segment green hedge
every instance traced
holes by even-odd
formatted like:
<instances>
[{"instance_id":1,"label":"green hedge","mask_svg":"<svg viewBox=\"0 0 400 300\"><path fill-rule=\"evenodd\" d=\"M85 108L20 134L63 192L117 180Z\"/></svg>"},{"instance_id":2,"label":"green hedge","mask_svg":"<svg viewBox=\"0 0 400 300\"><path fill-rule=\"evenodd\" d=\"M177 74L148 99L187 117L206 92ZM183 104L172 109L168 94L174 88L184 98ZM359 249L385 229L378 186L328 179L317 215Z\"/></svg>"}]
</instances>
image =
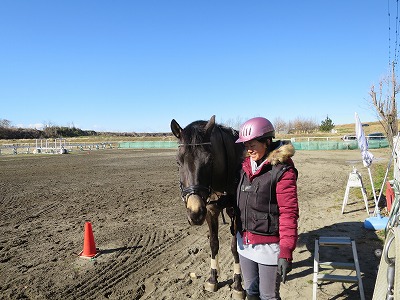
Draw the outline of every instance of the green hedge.
<instances>
[{"instance_id":1,"label":"green hedge","mask_svg":"<svg viewBox=\"0 0 400 300\"><path fill-rule=\"evenodd\" d=\"M139 149L171 149L176 148L178 147L178 143L174 141L136 141L134 142L119 142L118 144L118 148L122 148L124 149L128 148Z\"/></svg>"},{"instance_id":2,"label":"green hedge","mask_svg":"<svg viewBox=\"0 0 400 300\"><path fill-rule=\"evenodd\" d=\"M291 142L296 150L351 150L358 149L358 145L357 141L346 142L328 141L307 141L303 142ZM125 149L129 148L136 149L173 149L178 147L178 143L174 141L137 141L133 142L118 142L118 148ZM388 141L386 140L369 140L369 149L385 148L389 146Z\"/></svg>"},{"instance_id":3,"label":"green hedge","mask_svg":"<svg viewBox=\"0 0 400 300\"><path fill-rule=\"evenodd\" d=\"M303 142L294 142L292 143L296 150L351 150L358 149L358 142L356 141L347 142L325 141L307 141ZM369 150L370 149L386 148L390 146L389 145L387 140L370 140L368 143Z\"/></svg>"}]
</instances>

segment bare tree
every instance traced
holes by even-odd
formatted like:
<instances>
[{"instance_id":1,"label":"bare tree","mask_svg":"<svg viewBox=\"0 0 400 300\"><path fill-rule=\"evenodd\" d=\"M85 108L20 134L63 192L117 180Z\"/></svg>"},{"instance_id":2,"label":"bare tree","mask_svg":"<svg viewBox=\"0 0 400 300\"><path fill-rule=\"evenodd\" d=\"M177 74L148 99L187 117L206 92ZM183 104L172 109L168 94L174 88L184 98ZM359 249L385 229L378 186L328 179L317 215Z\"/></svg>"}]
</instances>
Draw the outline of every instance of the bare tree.
<instances>
[{"instance_id":1,"label":"bare tree","mask_svg":"<svg viewBox=\"0 0 400 300\"><path fill-rule=\"evenodd\" d=\"M287 127L287 125L285 121L280 117L276 117L273 122L275 129L276 133L282 133Z\"/></svg>"},{"instance_id":2,"label":"bare tree","mask_svg":"<svg viewBox=\"0 0 400 300\"><path fill-rule=\"evenodd\" d=\"M6 119L0 119L0 127L5 128L10 128L11 126L11 121L10 121Z\"/></svg>"},{"instance_id":3,"label":"bare tree","mask_svg":"<svg viewBox=\"0 0 400 300\"><path fill-rule=\"evenodd\" d=\"M46 123L44 122L43 121L44 126L43 131L46 137L55 137L57 133L57 126L51 122L50 121Z\"/></svg>"},{"instance_id":4,"label":"bare tree","mask_svg":"<svg viewBox=\"0 0 400 300\"><path fill-rule=\"evenodd\" d=\"M393 61L392 68L392 73L391 79L381 80L379 83L379 88L378 95L375 89L374 85L372 85L370 93L372 103L379 117L379 121L383 127L387 137L390 146L393 150L393 138L397 136L398 130L397 111L396 96L400 88L397 84L395 74L395 64ZM384 96L383 87L386 82L389 88L387 93Z\"/></svg>"},{"instance_id":5,"label":"bare tree","mask_svg":"<svg viewBox=\"0 0 400 300\"><path fill-rule=\"evenodd\" d=\"M244 123L244 121L242 117L236 117L236 119L234 119L230 118L226 120L222 120L221 123L222 124L226 126L231 127L236 130L239 130L240 126Z\"/></svg>"},{"instance_id":6,"label":"bare tree","mask_svg":"<svg viewBox=\"0 0 400 300\"><path fill-rule=\"evenodd\" d=\"M290 134L295 133L294 122L290 120L287 122L286 129L288 134Z\"/></svg>"},{"instance_id":7,"label":"bare tree","mask_svg":"<svg viewBox=\"0 0 400 300\"><path fill-rule=\"evenodd\" d=\"M303 118L304 117L297 117L294 121L290 122L293 129L295 133L304 133L308 134L313 132L317 130L318 128L318 124L316 121L309 119L308 120Z\"/></svg>"}]
</instances>

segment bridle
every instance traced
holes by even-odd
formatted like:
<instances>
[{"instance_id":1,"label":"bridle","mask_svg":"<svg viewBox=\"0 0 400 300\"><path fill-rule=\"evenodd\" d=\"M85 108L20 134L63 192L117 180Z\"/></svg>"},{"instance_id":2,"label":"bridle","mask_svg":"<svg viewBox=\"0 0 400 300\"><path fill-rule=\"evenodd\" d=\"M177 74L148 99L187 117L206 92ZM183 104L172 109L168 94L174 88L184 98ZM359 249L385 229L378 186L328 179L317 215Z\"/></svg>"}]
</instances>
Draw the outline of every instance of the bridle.
<instances>
[{"instance_id":1,"label":"bridle","mask_svg":"<svg viewBox=\"0 0 400 300\"><path fill-rule=\"evenodd\" d=\"M179 180L182 201L186 204L187 202L188 197L192 195L196 195L200 196L203 201L204 201L206 205L210 204L217 201L211 201L210 197L213 192L211 185L207 186L201 185L191 185L187 187L183 187L183 184L181 180ZM185 146L195 146L212 145L211 142L206 142L202 143L182 143L178 144L178 147ZM209 181L212 182L212 180Z\"/></svg>"},{"instance_id":2,"label":"bridle","mask_svg":"<svg viewBox=\"0 0 400 300\"><path fill-rule=\"evenodd\" d=\"M185 188L183 188L183 184L180 180L180 188L182 201L186 203L189 196L194 195L199 195L206 204L209 204L210 200L209 200L212 190L210 186L208 187L201 185L192 185ZM202 196L204 195L208 195L206 197Z\"/></svg>"},{"instance_id":3,"label":"bridle","mask_svg":"<svg viewBox=\"0 0 400 300\"><path fill-rule=\"evenodd\" d=\"M209 186L199 185L192 185L185 188L180 180L180 185L181 197L186 206L187 200L190 195L196 195L200 196L203 201L206 205L212 204L216 204L220 197L217 192L212 189L213 178L211 178ZM226 181L227 185L232 179L231 174L234 172L229 172L234 165L229 163L229 155L227 152L227 147L221 128L217 126L218 131L220 139L223 145L223 148L225 152L226 162L226 168L228 176L227 175ZM179 147L184 146L201 146L208 145L212 146L211 140L210 142L190 143L182 143L178 144ZM217 200L211 200L211 195L214 194L217 196ZM211 168L213 171L213 161L211 161ZM211 176L214 172L212 171Z\"/></svg>"}]
</instances>

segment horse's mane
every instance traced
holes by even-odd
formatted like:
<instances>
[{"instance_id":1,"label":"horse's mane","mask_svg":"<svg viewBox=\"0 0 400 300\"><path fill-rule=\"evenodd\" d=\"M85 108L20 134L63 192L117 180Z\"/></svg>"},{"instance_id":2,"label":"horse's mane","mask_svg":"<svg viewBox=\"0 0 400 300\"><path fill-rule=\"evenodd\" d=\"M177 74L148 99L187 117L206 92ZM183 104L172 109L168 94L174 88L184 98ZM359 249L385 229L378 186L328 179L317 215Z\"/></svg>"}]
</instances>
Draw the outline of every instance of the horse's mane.
<instances>
[{"instance_id":1,"label":"horse's mane","mask_svg":"<svg viewBox=\"0 0 400 300\"><path fill-rule=\"evenodd\" d=\"M206 121L198 120L200 121L195 121L186 126L183 130L182 135L185 143L197 143L204 142L205 125L207 124L207 121ZM214 128L218 128L230 136L232 136L235 138L239 137L238 136L238 131L230 127L221 124L215 123Z\"/></svg>"},{"instance_id":2,"label":"horse's mane","mask_svg":"<svg viewBox=\"0 0 400 300\"><path fill-rule=\"evenodd\" d=\"M239 132L231 127L230 127L223 125L218 124L218 125L220 128L220 129L229 134L235 137L236 138L240 137L239 136Z\"/></svg>"}]
</instances>

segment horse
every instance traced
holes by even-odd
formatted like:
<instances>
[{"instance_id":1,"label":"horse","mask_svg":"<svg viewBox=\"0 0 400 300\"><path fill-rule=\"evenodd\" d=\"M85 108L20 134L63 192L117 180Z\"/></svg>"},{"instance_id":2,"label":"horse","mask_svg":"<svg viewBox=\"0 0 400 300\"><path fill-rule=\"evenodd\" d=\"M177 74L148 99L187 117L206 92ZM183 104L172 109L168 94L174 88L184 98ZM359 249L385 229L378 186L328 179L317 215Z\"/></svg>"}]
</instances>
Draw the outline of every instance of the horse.
<instances>
[{"instance_id":1,"label":"horse","mask_svg":"<svg viewBox=\"0 0 400 300\"><path fill-rule=\"evenodd\" d=\"M178 150L176 159L179 167L181 197L186 207L188 221L190 225L201 225L206 221L208 225L211 254L211 270L209 279L205 282L204 287L207 291L214 292L218 291L218 272L219 268L218 259L219 244L218 231L218 221L219 215L225 207L231 219L231 231L232 235L231 250L234 258L233 295L234 299L245 299L245 292L242 287L241 273L236 245L236 235L234 231L234 212L237 177L241 167L243 152L243 145L234 143L238 137L238 132L229 127L223 126L216 123L214 114L208 121L194 121L182 129L174 118L171 122L171 129L174 136L178 138Z\"/></svg>"}]
</instances>

